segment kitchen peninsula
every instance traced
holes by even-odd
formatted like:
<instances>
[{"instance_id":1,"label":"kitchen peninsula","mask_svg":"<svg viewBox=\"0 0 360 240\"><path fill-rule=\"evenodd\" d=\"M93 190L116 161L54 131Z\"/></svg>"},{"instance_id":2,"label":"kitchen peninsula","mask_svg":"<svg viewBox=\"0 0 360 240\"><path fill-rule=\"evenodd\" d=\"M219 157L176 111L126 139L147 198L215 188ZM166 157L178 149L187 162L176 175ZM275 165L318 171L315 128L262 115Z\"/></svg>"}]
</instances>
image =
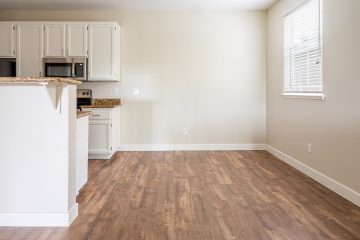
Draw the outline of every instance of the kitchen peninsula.
<instances>
[{"instance_id":1,"label":"kitchen peninsula","mask_svg":"<svg viewBox=\"0 0 360 240\"><path fill-rule=\"evenodd\" d=\"M0 139L0 226L69 226L78 215L78 207L76 201L76 121L76 88L81 82L69 79L53 78L0 78L0 106L1 114Z\"/></svg>"}]
</instances>

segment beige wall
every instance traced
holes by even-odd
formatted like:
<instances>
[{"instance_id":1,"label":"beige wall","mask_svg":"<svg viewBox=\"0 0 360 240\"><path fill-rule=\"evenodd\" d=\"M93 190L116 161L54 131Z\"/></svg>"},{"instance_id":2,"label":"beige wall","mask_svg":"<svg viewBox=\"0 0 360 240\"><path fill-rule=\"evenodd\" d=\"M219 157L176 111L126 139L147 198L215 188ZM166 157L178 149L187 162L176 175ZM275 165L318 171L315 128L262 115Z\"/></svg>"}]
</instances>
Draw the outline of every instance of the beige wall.
<instances>
[{"instance_id":1,"label":"beige wall","mask_svg":"<svg viewBox=\"0 0 360 240\"><path fill-rule=\"evenodd\" d=\"M323 0L323 6L324 20L323 24L324 32L324 81L326 100L287 99L281 96L283 76L282 71L282 15L301 1L295 0L282 0L268 11L268 35L267 112L267 135L269 144L331 178L360 193L360 73L360 30L359 26L360 20L360 0ZM307 154L307 142L312 143L313 153Z\"/></svg>"},{"instance_id":2,"label":"beige wall","mask_svg":"<svg viewBox=\"0 0 360 240\"><path fill-rule=\"evenodd\" d=\"M122 27L121 47L122 83L86 83L85 87L93 88L95 97L115 97L113 88L118 87L124 102L121 119L121 144L193 144L266 143L266 12L226 12L214 13L194 12L190 13L132 12L76 12L0 11L0 20L117 20ZM182 135L182 127L189 127L189 136ZM139 88L141 93L137 96L132 94L132 88Z\"/></svg>"}]
</instances>

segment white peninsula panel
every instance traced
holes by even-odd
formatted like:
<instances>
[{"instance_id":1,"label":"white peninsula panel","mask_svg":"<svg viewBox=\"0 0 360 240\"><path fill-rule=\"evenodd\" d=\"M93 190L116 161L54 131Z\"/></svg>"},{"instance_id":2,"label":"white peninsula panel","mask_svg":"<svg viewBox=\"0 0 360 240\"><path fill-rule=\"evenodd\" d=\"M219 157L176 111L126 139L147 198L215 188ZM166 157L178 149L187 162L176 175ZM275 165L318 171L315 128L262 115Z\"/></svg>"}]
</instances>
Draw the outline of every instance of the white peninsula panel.
<instances>
[{"instance_id":1,"label":"white peninsula panel","mask_svg":"<svg viewBox=\"0 0 360 240\"><path fill-rule=\"evenodd\" d=\"M24 82L5 83L0 80L0 109L1 113L0 138L0 226L69 226L77 216L76 189L76 100L76 85L63 83L35 82ZM53 107L56 102L58 107Z\"/></svg>"}]
</instances>

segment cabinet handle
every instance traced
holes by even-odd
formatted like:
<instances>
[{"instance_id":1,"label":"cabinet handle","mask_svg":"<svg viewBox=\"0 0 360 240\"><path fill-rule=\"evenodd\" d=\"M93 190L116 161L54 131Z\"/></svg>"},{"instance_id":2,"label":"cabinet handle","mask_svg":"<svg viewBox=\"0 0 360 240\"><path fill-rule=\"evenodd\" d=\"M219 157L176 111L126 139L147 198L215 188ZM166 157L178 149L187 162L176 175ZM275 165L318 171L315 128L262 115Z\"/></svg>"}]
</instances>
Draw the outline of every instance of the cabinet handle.
<instances>
[{"instance_id":1,"label":"cabinet handle","mask_svg":"<svg viewBox=\"0 0 360 240\"><path fill-rule=\"evenodd\" d=\"M91 116L96 116L97 117L102 115L99 114L94 114Z\"/></svg>"}]
</instances>

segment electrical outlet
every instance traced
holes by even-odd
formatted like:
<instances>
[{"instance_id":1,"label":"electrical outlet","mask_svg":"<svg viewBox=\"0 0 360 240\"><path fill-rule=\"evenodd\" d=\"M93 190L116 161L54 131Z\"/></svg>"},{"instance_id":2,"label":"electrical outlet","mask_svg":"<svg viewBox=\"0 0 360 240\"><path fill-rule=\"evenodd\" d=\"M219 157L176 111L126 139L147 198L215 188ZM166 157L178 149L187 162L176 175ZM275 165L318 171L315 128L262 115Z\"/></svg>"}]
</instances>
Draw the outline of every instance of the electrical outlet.
<instances>
[{"instance_id":1,"label":"electrical outlet","mask_svg":"<svg viewBox=\"0 0 360 240\"><path fill-rule=\"evenodd\" d=\"M310 143L308 143L308 153L312 153L312 144Z\"/></svg>"},{"instance_id":2,"label":"electrical outlet","mask_svg":"<svg viewBox=\"0 0 360 240\"><path fill-rule=\"evenodd\" d=\"M183 128L183 133L184 135L188 135L189 131L188 133L188 128Z\"/></svg>"},{"instance_id":3,"label":"electrical outlet","mask_svg":"<svg viewBox=\"0 0 360 240\"><path fill-rule=\"evenodd\" d=\"M139 95L140 93L140 92L139 88L133 88L133 94L135 95Z\"/></svg>"}]
</instances>

